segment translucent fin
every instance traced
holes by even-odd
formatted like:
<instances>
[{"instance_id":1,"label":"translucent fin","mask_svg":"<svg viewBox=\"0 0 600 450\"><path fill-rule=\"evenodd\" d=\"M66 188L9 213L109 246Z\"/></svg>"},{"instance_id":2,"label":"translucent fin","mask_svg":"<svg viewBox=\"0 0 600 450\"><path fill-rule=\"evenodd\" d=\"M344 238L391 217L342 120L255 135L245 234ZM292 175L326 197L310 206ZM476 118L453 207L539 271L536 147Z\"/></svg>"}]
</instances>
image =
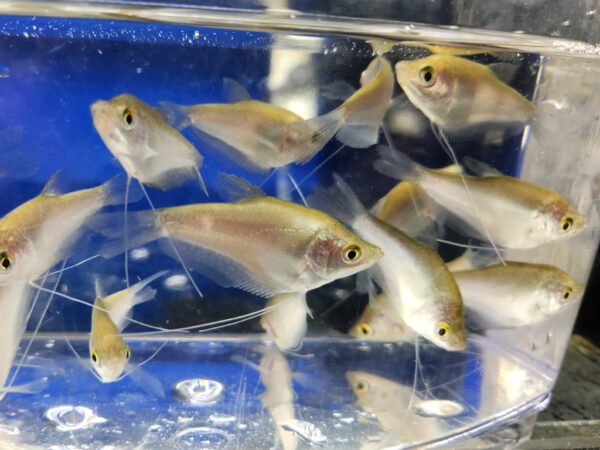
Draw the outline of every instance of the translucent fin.
<instances>
[{"instance_id":1,"label":"translucent fin","mask_svg":"<svg viewBox=\"0 0 600 450\"><path fill-rule=\"evenodd\" d=\"M147 287L150 283L169 272L165 270L157 273L138 282L128 288L108 296L102 300L104 306L108 311L109 316L120 332L128 322L129 315L134 306L153 299L156 294L156 290L151 288Z\"/></svg>"},{"instance_id":2,"label":"translucent fin","mask_svg":"<svg viewBox=\"0 0 600 450\"><path fill-rule=\"evenodd\" d=\"M465 157L463 160L464 165L473 173L478 176L505 176L502 172L482 162L470 157Z\"/></svg>"},{"instance_id":3,"label":"translucent fin","mask_svg":"<svg viewBox=\"0 0 600 450\"><path fill-rule=\"evenodd\" d=\"M487 266L498 261L497 257L493 252L485 251L477 251L473 248L468 248L462 255L446 264L448 268L451 272L454 272L473 269Z\"/></svg>"},{"instance_id":4,"label":"translucent fin","mask_svg":"<svg viewBox=\"0 0 600 450\"><path fill-rule=\"evenodd\" d=\"M48 380L46 378L42 378L37 380L17 386L13 386L0 388L0 393L25 394L38 394L42 392L46 388L48 384Z\"/></svg>"},{"instance_id":5,"label":"translucent fin","mask_svg":"<svg viewBox=\"0 0 600 450\"><path fill-rule=\"evenodd\" d=\"M49 196L56 196L61 194L65 192L64 186L60 186L60 183L65 182L61 175L61 171L58 170L50 177L42 190L40 195Z\"/></svg>"},{"instance_id":6,"label":"translucent fin","mask_svg":"<svg viewBox=\"0 0 600 450\"><path fill-rule=\"evenodd\" d=\"M355 93L357 89L348 83L344 81L339 81L339 80L327 84L321 88L321 95L325 98L331 100L338 100L345 101Z\"/></svg>"},{"instance_id":7,"label":"translucent fin","mask_svg":"<svg viewBox=\"0 0 600 450\"><path fill-rule=\"evenodd\" d=\"M377 150L380 157L374 164L374 167L378 172L395 179L402 180L407 180L418 181L426 169L410 159L409 157L398 151L386 146L378 146Z\"/></svg>"},{"instance_id":8,"label":"translucent fin","mask_svg":"<svg viewBox=\"0 0 600 450\"><path fill-rule=\"evenodd\" d=\"M379 138L379 124L375 126L371 124L347 124L340 129L336 135L336 139L348 146L352 148L367 148L377 143Z\"/></svg>"},{"instance_id":9,"label":"translucent fin","mask_svg":"<svg viewBox=\"0 0 600 450\"><path fill-rule=\"evenodd\" d=\"M97 277L95 280L95 294L96 298L100 298L103 297L103 291L101 285L100 279Z\"/></svg>"},{"instance_id":10,"label":"translucent fin","mask_svg":"<svg viewBox=\"0 0 600 450\"><path fill-rule=\"evenodd\" d=\"M135 384L139 385L146 393L154 397L164 399L166 396L163 387L158 378L146 371L140 367L133 367L129 370L127 370L129 377L133 380Z\"/></svg>"},{"instance_id":11,"label":"translucent fin","mask_svg":"<svg viewBox=\"0 0 600 450\"><path fill-rule=\"evenodd\" d=\"M220 196L227 201L236 202L264 197L267 195L260 188L240 177L230 174L220 173L219 176L220 180L216 189Z\"/></svg>"},{"instance_id":12,"label":"translucent fin","mask_svg":"<svg viewBox=\"0 0 600 450\"><path fill-rule=\"evenodd\" d=\"M177 130L180 131L191 125L191 122L189 116L190 107L180 105L167 101L158 101L160 106L157 110L164 120L171 126Z\"/></svg>"},{"instance_id":13,"label":"translucent fin","mask_svg":"<svg viewBox=\"0 0 600 450\"><path fill-rule=\"evenodd\" d=\"M100 186L100 188L103 192L105 198L104 203L106 206L111 205L119 205L125 203L125 201L132 203L139 201L143 197L143 193L140 188L130 186L129 190L127 189L128 177L123 173L112 178Z\"/></svg>"},{"instance_id":14,"label":"translucent fin","mask_svg":"<svg viewBox=\"0 0 600 450\"><path fill-rule=\"evenodd\" d=\"M337 108L332 111L324 115L312 119L288 125L288 134L296 134L304 137L306 143L304 146L305 151L297 155L296 162L300 164L306 163L330 141L336 134L344 122L343 109Z\"/></svg>"},{"instance_id":15,"label":"translucent fin","mask_svg":"<svg viewBox=\"0 0 600 450\"><path fill-rule=\"evenodd\" d=\"M246 88L236 81L232 79L228 78L223 78L223 93L226 99L230 103L237 103L237 102L250 100L252 99Z\"/></svg>"},{"instance_id":16,"label":"translucent fin","mask_svg":"<svg viewBox=\"0 0 600 450\"><path fill-rule=\"evenodd\" d=\"M392 72L391 66L384 57L377 56L368 66L361 74L360 80L361 86L364 86L374 80L374 79L378 74L381 70L389 70L389 72ZM387 67L385 67L387 63Z\"/></svg>"},{"instance_id":17,"label":"translucent fin","mask_svg":"<svg viewBox=\"0 0 600 450\"><path fill-rule=\"evenodd\" d=\"M285 293L273 297L268 300L266 307L270 307L278 304L279 308L274 308L263 315L260 321L261 325L265 330L270 338L280 350L285 351L296 348L301 344L302 340L306 333L307 325L307 315L310 313L306 304L306 297L304 293Z\"/></svg>"},{"instance_id":18,"label":"translucent fin","mask_svg":"<svg viewBox=\"0 0 600 450\"><path fill-rule=\"evenodd\" d=\"M309 198L310 205L314 208L320 209L326 212L341 221L350 224L354 223L357 218L369 213L347 183L337 174L333 174L334 182L328 189L315 192Z\"/></svg>"},{"instance_id":19,"label":"translucent fin","mask_svg":"<svg viewBox=\"0 0 600 450\"><path fill-rule=\"evenodd\" d=\"M187 265L215 282L225 288L234 287L262 297L270 297L279 293L272 290L265 284L260 281L250 270L239 263L226 256L208 249L189 243L180 240L172 239L176 250ZM158 242L162 250L171 257L177 259L177 256L172 247L162 240Z\"/></svg>"},{"instance_id":20,"label":"translucent fin","mask_svg":"<svg viewBox=\"0 0 600 450\"><path fill-rule=\"evenodd\" d=\"M356 292L359 294L369 294L372 282L367 270L359 272L356 276Z\"/></svg>"},{"instance_id":21,"label":"translucent fin","mask_svg":"<svg viewBox=\"0 0 600 450\"><path fill-rule=\"evenodd\" d=\"M199 166L197 166L195 161L190 161L190 167L178 168L163 172L159 176L155 177L155 181L151 183L144 183L151 187L164 191L179 187L189 182L198 180L199 184L205 195L208 195L207 189L199 170ZM200 162L200 167L203 165ZM157 157L151 159L159 158Z\"/></svg>"}]
</instances>

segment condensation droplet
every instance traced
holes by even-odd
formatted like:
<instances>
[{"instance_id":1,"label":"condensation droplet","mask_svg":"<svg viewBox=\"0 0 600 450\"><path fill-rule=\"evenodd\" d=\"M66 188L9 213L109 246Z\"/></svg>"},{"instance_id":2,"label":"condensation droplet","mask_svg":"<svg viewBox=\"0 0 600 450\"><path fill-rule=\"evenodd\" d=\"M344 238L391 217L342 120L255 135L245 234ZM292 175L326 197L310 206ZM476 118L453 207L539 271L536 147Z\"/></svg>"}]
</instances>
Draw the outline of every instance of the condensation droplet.
<instances>
[{"instance_id":1,"label":"condensation droplet","mask_svg":"<svg viewBox=\"0 0 600 450\"><path fill-rule=\"evenodd\" d=\"M596 15L597 11L596 9L592 9L594 10L590 10L585 13L585 15L589 17L589 16L593 16Z\"/></svg>"},{"instance_id":2,"label":"condensation droplet","mask_svg":"<svg viewBox=\"0 0 600 450\"><path fill-rule=\"evenodd\" d=\"M155 425L151 425L148 430L151 432L155 433L161 431L161 426L157 424L153 424Z\"/></svg>"},{"instance_id":3,"label":"condensation droplet","mask_svg":"<svg viewBox=\"0 0 600 450\"><path fill-rule=\"evenodd\" d=\"M73 431L87 428L96 424L104 423L108 420L99 416L91 409L83 406L62 405L48 409L45 413L45 417L50 421L55 424L59 431Z\"/></svg>"},{"instance_id":4,"label":"condensation droplet","mask_svg":"<svg viewBox=\"0 0 600 450\"><path fill-rule=\"evenodd\" d=\"M234 422L238 419L234 416L225 414L214 413L216 414L211 414L209 417L209 421L215 424L229 424Z\"/></svg>"},{"instance_id":5,"label":"condensation droplet","mask_svg":"<svg viewBox=\"0 0 600 450\"><path fill-rule=\"evenodd\" d=\"M308 443L314 445L321 445L325 443L327 439L318 427L312 423L298 420L291 420L293 421L280 422L279 424L284 430L293 432L299 437Z\"/></svg>"},{"instance_id":6,"label":"condensation droplet","mask_svg":"<svg viewBox=\"0 0 600 450\"><path fill-rule=\"evenodd\" d=\"M177 449L182 450L213 450L224 449L228 447L231 440L230 434L222 430L208 427L191 427L178 431L174 438Z\"/></svg>"},{"instance_id":7,"label":"condensation droplet","mask_svg":"<svg viewBox=\"0 0 600 450\"><path fill-rule=\"evenodd\" d=\"M462 413L464 409L463 405L450 400L425 400L418 403L415 407L415 412L421 416L432 417L448 417L455 416Z\"/></svg>"},{"instance_id":8,"label":"condensation droplet","mask_svg":"<svg viewBox=\"0 0 600 450\"><path fill-rule=\"evenodd\" d=\"M174 387L174 394L177 399L183 402L199 406L213 405L220 400L223 392L224 386L219 382L212 380L200 378L181 380Z\"/></svg>"}]
</instances>

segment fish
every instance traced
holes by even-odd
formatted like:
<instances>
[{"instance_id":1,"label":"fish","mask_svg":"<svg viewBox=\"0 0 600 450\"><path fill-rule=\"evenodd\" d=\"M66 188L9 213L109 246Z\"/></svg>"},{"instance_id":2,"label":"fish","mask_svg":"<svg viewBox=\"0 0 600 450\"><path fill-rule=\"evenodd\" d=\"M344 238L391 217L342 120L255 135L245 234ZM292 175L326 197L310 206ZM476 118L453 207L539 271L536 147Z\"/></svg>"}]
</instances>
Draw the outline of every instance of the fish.
<instances>
[{"instance_id":1,"label":"fish","mask_svg":"<svg viewBox=\"0 0 600 450\"><path fill-rule=\"evenodd\" d=\"M203 164L203 157L189 141L178 131L169 125L156 110L131 94L121 94L109 100L97 100L91 106L91 112L95 128L108 149L120 163L128 175L144 184L164 191L178 187L192 180L198 180L203 191L207 192L200 170Z\"/></svg>"},{"instance_id":2,"label":"fish","mask_svg":"<svg viewBox=\"0 0 600 450\"><path fill-rule=\"evenodd\" d=\"M428 196L447 211L451 217L460 219L459 231L468 227L470 232L479 238L491 240L495 245L508 249L528 249L577 235L586 227L586 219L556 191L513 177L482 171L480 176L466 175L433 170L423 167L400 152L381 146L378 149L380 157L375 163L376 170L393 178L418 183ZM469 192L464 188L467 184Z\"/></svg>"},{"instance_id":3,"label":"fish","mask_svg":"<svg viewBox=\"0 0 600 450\"><path fill-rule=\"evenodd\" d=\"M282 425L295 422L296 418L294 403L295 394L293 389L292 376L289 365L286 358L280 351L275 348L266 348L263 352L260 363L259 370L261 380L265 387L265 391L260 396L260 400L264 408L268 410L275 425L276 431L283 450L295 450L298 446L298 438L294 432L286 430Z\"/></svg>"},{"instance_id":4,"label":"fish","mask_svg":"<svg viewBox=\"0 0 600 450\"><path fill-rule=\"evenodd\" d=\"M464 303L470 315L474 317L478 324L486 328L511 328L534 325L560 313L569 305L576 303L582 298L585 287L559 268L551 265L506 261L504 265L499 263L480 268L452 272L462 294Z\"/></svg>"},{"instance_id":5,"label":"fish","mask_svg":"<svg viewBox=\"0 0 600 450\"><path fill-rule=\"evenodd\" d=\"M268 311L260 317L260 321L261 325L269 337L281 351L285 351L299 347L306 333L307 325L307 315L311 314L306 302L306 297L304 293L284 293L270 298L266 305Z\"/></svg>"},{"instance_id":6,"label":"fish","mask_svg":"<svg viewBox=\"0 0 600 450\"><path fill-rule=\"evenodd\" d=\"M376 204L371 208L371 213L383 221L401 230L410 236L414 238L418 236L436 220L439 214L440 206L435 203L417 183L406 181L402 181L392 188L391 190L378 200ZM457 173L461 172L460 168L454 164L437 170L442 172Z\"/></svg>"},{"instance_id":7,"label":"fish","mask_svg":"<svg viewBox=\"0 0 600 450\"><path fill-rule=\"evenodd\" d=\"M369 448L389 448L394 447L402 442L414 442L433 438L442 434L444 430L442 423L434 418L421 416L417 412L420 405L424 400L422 394L413 390L412 385L408 386L378 375L363 371L347 371L345 376L356 397L355 404L365 412L375 415L378 419L377 424L385 433L383 439L387 445L368 447ZM403 426L397 426L400 419Z\"/></svg>"},{"instance_id":8,"label":"fish","mask_svg":"<svg viewBox=\"0 0 600 450\"><path fill-rule=\"evenodd\" d=\"M309 203L328 212L350 226L358 235L384 250L383 256L370 271L372 276L393 305L397 313L410 328L436 345L450 351L464 350L466 343L463 312L463 305L459 289L441 257L430 247L410 238L400 230L391 226L369 213L351 189L339 175L334 174L334 184L327 190L323 190L312 195Z\"/></svg>"},{"instance_id":9,"label":"fish","mask_svg":"<svg viewBox=\"0 0 600 450\"><path fill-rule=\"evenodd\" d=\"M105 206L123 203L123 184L119 176L97 187L61 194L61 190L58 186L58 173L51 177L41 193L12 210L0 219L0 285L21 281L29 281L38 277L67 256L76 240L81 235L82 227L88 223L90 219Z\"/></svg>"},{"instance_id":10,"label":"fish","mask_svg":"<svg viewBox=\"0 0 600 450\"><path fill-rule=\"evenodd\" d=\"M432 122L448 133L460 132L475 125L490 123L525 123L534 117L535 105L508 85L499 80L489 67L454 55L442 52L421 59L398 61L395 66L396 80L413 105L417 108Z\"/></svg>"},{"instance_id":11,"label":"fish","mask_svg":"<svg viewBox=\"0 0 600 450\"><path fill-rule=\"evenodd\" d=\"M291 292L304 293L340 278L352 275L371 266L382 257L381 249L355 235L335 219L321 211L265 195L261 190L232 175L221 182L235 192L229 197L238 201L226 203L200 203L132 213L128 219L132 235L128 240L132 248L160 238L170 237L177 251L170 246L163 245L163 251L173 257L181 257L191 267L224 287L235 287L259 296L268 297ZM108 214L101 227L106 235L111 224L117 237L120 233L118 217Z\"/></svg>"},{"instance_id":12,"label":"fish","mask_svg":"<svg viewBox=\"0 0 600 450\"><path fill-rule=\"evenodd\" d=\"M382 293L377 296L366 306L361 315L353 327L349 330L349 335L359 339L374 341L401 342L413 342L414 338L414 334L398 313L396 309L385 294Z\"/></svg>"},{"instance_id":13,"label":"fish","mask_svg":"<svg viewBox=\"0 0 600 450\"><path fill-rule=\"evenodd\" d=\"M151 282L164 275L167 271L162 271L142 280L126 289L119 291L108 296L103 296L99 280L96 280L96 297L92 311L91 326L89 344L89 353L92 366L103 383L111 383L119 380L131 356L131 350L122 337L121 332L127 324L127 319L133 307L138 304L154 299L157 290L147 287Z\"/></svg>"},{"instance_id":14,"label":"fish","mask_svg":"<svg viewBox=\"0 0 600 450\"><path fill-rule=\"evenodd\" d=\"M361 76L361 87L337 108L321 116L306 120L287 109L251 98L245 89L230 80L225 80L228 90L237 92L234 97L235 102L230 104L202 104L183 106L167 102L159 103L177 119L171 119L180 129L190 125L229 159L248 169L260 172L294 163L302 164L307 162L335 136L344 144L359 148L371 146L377 142L379 126L389 105L393 91L393 72L390 64L384 58L375 58Z\"/></svg>"}]
</instances>

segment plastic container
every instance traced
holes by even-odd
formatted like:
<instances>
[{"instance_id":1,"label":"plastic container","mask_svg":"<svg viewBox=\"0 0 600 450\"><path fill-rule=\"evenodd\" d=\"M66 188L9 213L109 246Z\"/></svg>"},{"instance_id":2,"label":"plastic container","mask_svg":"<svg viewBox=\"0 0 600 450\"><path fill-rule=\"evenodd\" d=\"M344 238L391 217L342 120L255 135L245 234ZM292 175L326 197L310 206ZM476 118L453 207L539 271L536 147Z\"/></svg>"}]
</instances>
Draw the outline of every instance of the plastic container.
<instances>
[{"instance_id":1,"label":"plastic container","mask_svg":"<svg viewBox=\"0 0 600 450\"><path fill-rule=\"evenodd\" d=\"M2 285L3 326L17 334L22 319L29 321L4 386L29 384L36 394L7 393L0 404L0 447L5 448L159 449L300 448L355 449L406 448L506 448L529 436L536 412L547 404L577 311L577 301L539 324L505 329L470 329L465 351L446 351L421 338L417 353L414 342L372 342L346 335L369 300L356 290L354 277L341 279L308 293L308 331L301 347L284 353L275 348L252 313L264 307L265 299L213 283L201 273L191 272L204 297L199 298L180 266L152 242L128 251L131 283L165 269L170 271L151 285L158 290L155 300L136 307L132 317L143 324L174 329L245 316L249 320L199 332L152 333L149 327L132 323L122 335L132 350L126 377L116 383L101 383L90 365L89 333L96 278L105 291L114 292L125 287L124 255L86 260L96 254L98 242L84 241L70 246L64 272L31 281L57 292L54 296L29 285ZM253 98L280 105L307 119L330 111L341 103L323 93L339 80L358 88L360 75L380 50L391 63L427 56L423 43L485 47L486 52L466 57L491 67L500 78L536 105L535 117L517 132L502 127L454 141L457 154L483 160L499 170L558 191L587 218L588 226L580 235L530 250L504 251L504 259L553 264L584 284L597 246L597 210L600 125L599 73L597 40L599 31L596 9L583 2L380 2L368 4L351 1L303 4L268 2L228 5L217 2L30 2L8 2L0 5L0 121L5 151L0 203L4 214L37 195L54 172L60 169L64 192L95 186L124 171L95 131L89 108L93 102L127 92L156 107L161 99L180 104L224 103L223 80L229 77L247 88ZM334 138L309 163L288 169L306 196L330 184L334 171L346 179L369 207L397 183L373 170L376 149L342 148ZM244 170L188 129L183 132L205 157L202 173L210 195L207 199L195 182L167 192L146 188L156 208L219 200L220 172L234 173L262 187L270 194L301 202L284 169L265 174ZM409 101L395 101L382 122L395 146L432 168L450 163L425 118ZM4 341L3 367L9 367L17 342ZM461 253L455 246L440 244L438 249L447 261ZM147 210L144 200L130 205L130 210ZM68 300L67 296L87 302L87 306ZM503 308L503 297L490 309ZM121 218L122 205L111 208ZM395 97L402 94L395 81Z\"/></svg>"}]
</instances>

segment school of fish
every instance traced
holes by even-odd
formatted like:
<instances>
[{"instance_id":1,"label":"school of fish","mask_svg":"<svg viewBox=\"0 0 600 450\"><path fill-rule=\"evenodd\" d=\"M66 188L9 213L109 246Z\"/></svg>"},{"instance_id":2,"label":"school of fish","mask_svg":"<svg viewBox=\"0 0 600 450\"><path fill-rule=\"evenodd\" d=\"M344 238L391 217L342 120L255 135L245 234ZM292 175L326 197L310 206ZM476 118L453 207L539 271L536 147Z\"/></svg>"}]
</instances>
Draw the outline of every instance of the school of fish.
<instances>
[{"instance_id":1,"label":"school of fish","mask_svg":"<svg viewBox=\"0 0 600 450\"><path fill-rule=\"evenodd\" d=\"M434 125L451 136L492 123L523 126L535 118L535 104L498 78L490 68L475 61L474 54L445 51L433 44L428 57L392 62L380 54L363 71L355 89L333 110L309 119L274 104L254 99L236 80L223 80L228 103L177 104L167 100L153 106L127 93L91 104L92 123L104 144L126 173L98 186L70 192L60 186L60 173L51 178L42 192L0 218L0 309L8 326L2 328L6 350L0 361L0 398L9 393L34 392L40 385L14 386L9 376L35 290L70 298L43 286L57 276L50 270L69 257L88 232L99 233L107 243L98 253L108 259L156 240L162 252L182 265L200 297L190 269L225 288L235 288L265 299L265 308L248 317L257 319L273 346L264 351L258 370L266 389L260 399L275 423L276 433L286 450L298 447L293 399L292 376L283 352L299 349L313 315L307 303L307 293L342 278L356 276L358 292L368 293L369 302L347 334L357 339L416 344L419 338L448 351L464 351L470 342L465 317L472 319L482 330L533 326L556 315L582 298L583 286L558 267L545 264L479 258L470 250L454 262L445 261L436 249L436 231L446 225L498 250L526 250L576 236L587 227L586 218L557 191L503 174L477 161L442 168L427 168L380 138L383 122L396 88ZM374 204L363 204L356 192L364 180L333 175L325 187L315 190L303 205L266 194L240 177L221 175L218 188L206 183L202 173L205 157L226 160L254 174L307 163L332 140L376 155L374 170L399 182ZM164 270L130 285L126 258L124 288L107 296L101 279L95 280L95 300L87 302L91 315L88 366L102 383L111 383L136 373L135 357L122 335L138 304L154 299L157 291L149 285L167 274ZM378 390L391 382L367 373L349 372L346 376L361 408L377 416L384 431L394 430L395 419L402 411L378 397ZM210 201L155 209L146 187L167 191L194 181ZM403 431L411 439L417 439L431 423L410 411L414 427ZM395 385L386 389L402 405L413 401L411 388ZM189 127L212 152L203 156L181 132ZM0 176L10 170L28 173L34 164L17 161L11 169L11 150L5 167L0 165ZM128 211L128 204L145 196L152 209ZM112 205L123 205L124 213L104 211ZM212 201L216 190L223 201Z\"/></svg>"}]
</instances>

